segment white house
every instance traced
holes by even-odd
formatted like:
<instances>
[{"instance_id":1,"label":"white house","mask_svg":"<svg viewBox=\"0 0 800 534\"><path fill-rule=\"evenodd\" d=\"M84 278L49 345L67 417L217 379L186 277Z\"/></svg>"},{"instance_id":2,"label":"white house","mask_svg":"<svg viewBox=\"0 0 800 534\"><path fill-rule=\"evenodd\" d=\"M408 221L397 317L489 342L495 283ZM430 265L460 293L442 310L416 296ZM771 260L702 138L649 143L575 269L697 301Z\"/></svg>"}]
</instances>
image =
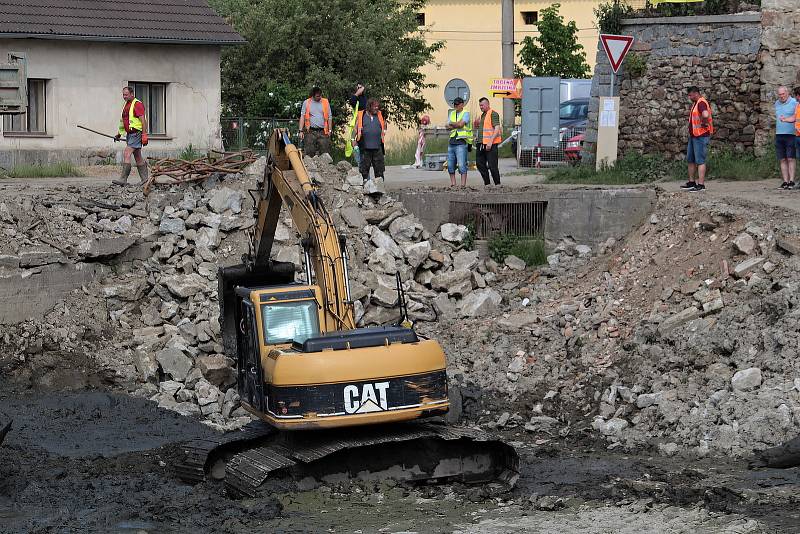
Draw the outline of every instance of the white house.
<instances>
[{"instance_id":1,"label":"white house","mask_svg":"<svg viewBox=\"0 0 800 534\"><path fill-rule=\"evenodd\" d=\"M121 89L130 85L146 108L149 127L148 155L173 154L191 145L198 149L221 148L220 115L221 107L220 52L222 45L239 45L245 40L202 0L83 0L66 2L62 0L3 0L0 4L0 63L6 63L10 54L24 59L27 76L28 105L23 114L3 115L0 125L0 166L7 167L26 162L50 162L65 160L84 163L96 159L98 154L121 152L122 144L78 128L78 124L112 135L116 133L123 104Z\"/></svg>"}]
</instances>

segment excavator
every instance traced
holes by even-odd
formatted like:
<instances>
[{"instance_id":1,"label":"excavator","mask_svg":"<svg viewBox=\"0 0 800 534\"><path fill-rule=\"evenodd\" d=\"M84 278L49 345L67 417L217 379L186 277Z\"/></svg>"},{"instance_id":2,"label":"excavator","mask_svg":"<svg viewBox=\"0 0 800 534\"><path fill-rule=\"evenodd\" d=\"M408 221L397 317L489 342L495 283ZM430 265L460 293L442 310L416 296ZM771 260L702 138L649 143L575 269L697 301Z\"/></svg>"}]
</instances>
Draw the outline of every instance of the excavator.
<instances>
[{"instance_id":1,"label":"excavator","mask_svg":"<svg viewBox=\"0 0 800 534\"><path fill-rule=\"evenodd\" d=\"M218 275L221 331L226 354L236 362L237 386L243 407L258 419L241 430L215 438L183 443L175 470L180 478L192 484L206 479L223 480L229 495L255 497L267 481L277 479L375 478L388 477L401 481L459 481L467 483L497 483L512 487L518 478L519 460L513 447L478 430L449 426L441 422L449 407L445 354L437 341L419 335L405 316L398 316L398 325L357 328L349 280L346 237L337 233L334 222L304 164L301 152L292 142L287 131L276 129L270 137L266 168L253 193L256 224L251 235L250 248L241 265L221 268ZM295 282L295 264L269 259L282 207L287 210L301 238L303 282ZM404 299L398 277L401 304Z\"/></svg>"}]
</instances>

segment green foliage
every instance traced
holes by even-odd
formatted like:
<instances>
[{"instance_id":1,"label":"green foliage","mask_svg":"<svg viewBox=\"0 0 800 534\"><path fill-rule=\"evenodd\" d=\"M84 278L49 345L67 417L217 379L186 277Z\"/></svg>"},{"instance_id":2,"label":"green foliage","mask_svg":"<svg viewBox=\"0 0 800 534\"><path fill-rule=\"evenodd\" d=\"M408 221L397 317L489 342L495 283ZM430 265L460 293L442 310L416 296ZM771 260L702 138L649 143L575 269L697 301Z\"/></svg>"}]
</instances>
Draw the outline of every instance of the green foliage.
<instances>
[{"instance_id":1,"label":"green foliage","mask_svg":"<svg viewBox=\"0 0 800 534\"><path fill-rule=\"evenodd\" d=\"M547 263L547 256L544 241L540 239L521 239L511 248L510 253L515 256L523 260L529 266L535 266Z\"/></svg>"},{"instance_id":2,"label":"green foliage","mask_svg":"<svg viewBox=\"0 0 800 534\"><path fill-rule=\"evenodd\" d=\"M667 160L659 156L630 153L619 159L615 165L596 171L594 166L585 165L557 168L546 180L553 183L602 184L616 185L646 183L667 180L686 180L686 165L685 161ZM778 178L779 170L775 160L774 147L761 157L750 154L738 154L726 149L715 149L711 148L707 157L708 178L730 180L745 181Z\"/></svg>"},{"instance_id":3,"label":"green foliage","mask_svg":"<svg viewBox=\"0 0 800 534\"><path fill-rule=\"evenodd\" d=\"M598 6L594 11L601 33L616 35L622 34L622 20L631 17L633 13L632 7L624 0L612 0L611 2L603 3Z\"/></svg>"},{"instance_id":4,"label":"green foliage","mask_svg":"<svg viewBox=\"0 0 800 534\"><path fill-rule=\"evenodd\" d=\"M190 161L197 159L202 155L195 149L192 144L190 144L182 150L178 155L178 159Z\"/></svg>"},{"instance_id":5,"label":"green foliage","mask_svg":"<svg viewBox=\"0 0 800 534\"><path fill-rule=\"evenodd\" d=\"M639 78L645 74L647 70L647 61L644 55L633 52L629 52L626 56L624 62L624 72L633 78Z\"/></svg>"},{"instance_id":6,"label":"green foliage","mask_svg":"<svg viewBox=\"0 0 800 534\"><path fill-rule=\"evenodd\" d=\"M56 162L58 163L46 164L18 165L13 167L5 173L7 177L14 178L33 178L56 177L79 177L84 175L78 167L69 162Z\"/></svg>"},{"instance_id":7,"label":"green foliage","mask_svg":"<svg viewBox=\"0 0 800 534\"><path fill-rule=\"evenodd\" d=\"M630 152L618 160L615 165L602 168L597 172L593 165L581 165L574 167L562 167L557 169L546 179L550 182L557 183L608 184L627 184L648 183L660 180L677 178L685 175L685 164L677 161L668 161L659 156L645 155Z\"/></svg>"},{"instance_id":8,"label":"green foliage","mask_svg":"<svg viewBox=\"0 0 800 534\"><path fill-rule=\"evenodd\" d=\"M509 255L513 246L519 242L519 236L512 234L500 234L490 238L488 244L489 255L496 262L501 263L504 261L505 257Z\"/></svg>"},{"instance_id":9,"label":"green foliage","mask_svg":"<svg viewBox=\"0 0 800 534\"><path fill-rule=\"evenodd\" d=\"M676 16L709 15L713 15L733 13L737 12L739 4L738 0L704 0L703 2L674 4L668 3L655 6L649 1L647 3L646 14L656 16L665 16L669 17Z\"/></svg>"},{"instance_id":10,"label":"green foliage","mask_svg":"<svg viewBox=\"0 0 800 534\"><path fill-rule=\"evenodd\" d=\"M462 245L464 249L469 251L474 250L475 241L476 235L476 225L474 220L470 220L466 225L468 232L466 238L462 241Z\"/></svg>"},{"instance_id":11,"label":"green foliage","mask_svg":"<svg viewBox=\"0 0 800 534\"><path fill-rule=\"evenodd\" d=\"M342 125L348 116L346 102L358 81L366 83L369 97L380 98L390 122L396 125L414 125L420 113L430 108L423 95L424 90L431 87L421 72L422 67L434 62L434 55L444 44L439 41L426 41L424 30L418 28L416 14L423 9L424 1L375 0L368 2L357 0L209 0L213 7L228 20L247 41L245 45L225 48L222 55L222 94L225 113L236 115L273 115L292 118L299 117L299 104L307 95L312 86L318 85L331 103L335 124Z\"/></svg>"},{"instance_id":12,"label":"green foliage","mask_svg":"<svg viewBox=\"0 0 800 534\"><path fill-rule=\"evenodd\" d=\"M521 237L513 234L500 234L490 238L488 244L489 254L492 259L501 264L507 256L512 255L522 259L529 266L541 265L546 263L546 251L544 241L540 239L534 239Z\"/></svg>"},{"instance_id":13,"label":"green foliage","mask_svg":"<svg viewBox=\"0 0 800 534\"><path fill-rule=\"evenodd\" d=\"M573 20L565 24L563 16L559 14L560 4L556 3L542 10L539 19L535 24L538 35L525 37L522 41L519 57L521 65L529 69L532 76L556 76L564 78L585 78L589 76L590 68L586 61L586 54L583 47L577 40L578 26Z\"/></svg>"}]
</instances>

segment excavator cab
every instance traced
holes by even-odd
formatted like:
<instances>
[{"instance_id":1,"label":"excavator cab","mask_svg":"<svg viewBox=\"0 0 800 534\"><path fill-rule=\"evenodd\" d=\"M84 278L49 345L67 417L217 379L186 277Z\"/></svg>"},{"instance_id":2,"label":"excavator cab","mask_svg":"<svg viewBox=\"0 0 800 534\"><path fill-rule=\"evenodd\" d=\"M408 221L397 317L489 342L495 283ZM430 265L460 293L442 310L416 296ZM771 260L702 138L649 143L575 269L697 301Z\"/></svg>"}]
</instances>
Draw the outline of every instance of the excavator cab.
<instances>
[{"instance_id":1,"label":"excavator cab","mask_svg":"<svg viewBox=\"0 0 800 534\"><path fill-rule=\"evenodd\" d=\"M283 284L274 286L234 287L238 391L245 408L277 429L302 430L392 422L444 414L449 408L444 354L436 341L420 339L412 329L396 326L364 328L327 332L320 330L323 321L319 287L305 284Z\"/></svg>"}]
</instances>

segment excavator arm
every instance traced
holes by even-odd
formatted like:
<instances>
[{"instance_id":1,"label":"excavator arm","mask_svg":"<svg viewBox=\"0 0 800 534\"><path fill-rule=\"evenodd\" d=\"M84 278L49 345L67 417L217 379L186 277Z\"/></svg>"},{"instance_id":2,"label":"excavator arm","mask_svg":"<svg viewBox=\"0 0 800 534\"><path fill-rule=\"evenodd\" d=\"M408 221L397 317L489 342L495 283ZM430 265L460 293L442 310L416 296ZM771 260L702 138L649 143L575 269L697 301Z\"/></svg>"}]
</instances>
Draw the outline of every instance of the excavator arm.
<instances>
[{"instance_id":1,"label":"excavator arm","mask_svg":"<svg viewBox=\"0 0 800 534\"><path fill-rule=\"evenodd\" d=\"M309 285L315 283L320 287L323 297L320 304L324 309L324 331L348 330L355 328L353 305L350 295L345 238L337 233L331 216L317 193L317 186L311 179L303 162L301 152L290 140L285 130L276 129L269 140L270 158L258 188L259 196L256 208L256 224L254 233L252 261L255 267L268 265L277 226L281 205L286 207L301 238L305 270Z\"/></svg>"}]
</instances>

